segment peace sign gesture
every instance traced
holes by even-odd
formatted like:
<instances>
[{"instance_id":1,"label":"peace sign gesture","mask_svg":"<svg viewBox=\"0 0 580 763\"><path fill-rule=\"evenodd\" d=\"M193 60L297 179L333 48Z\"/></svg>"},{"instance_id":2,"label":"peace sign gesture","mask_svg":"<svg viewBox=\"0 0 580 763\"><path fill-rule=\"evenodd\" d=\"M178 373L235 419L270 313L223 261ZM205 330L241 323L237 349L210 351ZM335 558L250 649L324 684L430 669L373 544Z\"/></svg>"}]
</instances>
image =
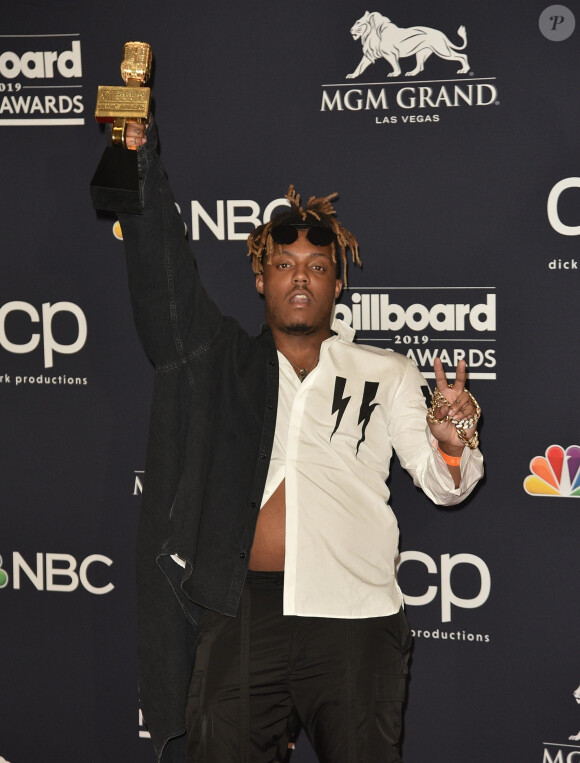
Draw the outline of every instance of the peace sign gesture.
<instances>
[{"instance_id":1,"label":"peace sign gesture","mask_svg":"<svg viewBox=\"0 0 580 763\"><path fill-rule=\"evenodd\" d=\"M436 389L433 395L430 408L427 415L427 419L431 432L439 444L440 449L450 456L459 455L467 444L471 449L477 447L478 441L476 426L481 414L481 409L469 391L465 389L466 375L466 363L462 360L457 365L455 382L450 385L447 380L441 359L436 358L434 362L434 370L436 382Z\"/></svg>"}]
</instances>

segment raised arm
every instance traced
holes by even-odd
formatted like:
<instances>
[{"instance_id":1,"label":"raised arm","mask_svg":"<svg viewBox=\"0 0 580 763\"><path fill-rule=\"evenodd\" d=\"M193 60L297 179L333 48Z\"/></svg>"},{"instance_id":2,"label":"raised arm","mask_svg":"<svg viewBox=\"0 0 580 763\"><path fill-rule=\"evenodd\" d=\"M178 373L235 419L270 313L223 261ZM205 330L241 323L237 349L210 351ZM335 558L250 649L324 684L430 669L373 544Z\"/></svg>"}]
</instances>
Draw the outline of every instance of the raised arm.
<instances>
[{"instance_id":1,"label":"raised arm","mask_svg":"<svg viewBox=\"0 0 580 763\"><path fill-rule=\"evenodd\" d=\"M127 130L127 144L138 151L139 178L144 210L142 215L119 214L124 241L133 311L138 333L145 351L158 370L178 364L207 347L217 330L221 318L218 308L208 297L200 281L196 264L184 234L184 224L178 213L166 175L157 151L157 137L155 125L151 120L145 138L142 126L129 124Z\"/></svg>"},{"instance_id":2,"label":"raised arm","mask_svg":"<svg viewBox=\"0 0 580 763\"><path fill-rule=\"evenodd\" d=\"M432 406L427 416L428 425L434 438L438 441L438 448L457 487L459 486L461 477L460 464L465 447L469 445L470 449L476 448L478 444L476 425L481 412L473 396L465 389L466 379L466 364L464 360L459 362L456 369L456 378L453 384L448 383L441 359L435 358L434 369L436 381L436 391L433 397Z\"/></svg>"},{"instance_id":3,"label":"raised arm","mask_svg":"<svg viewBox=\"0 0 580 763\"><path fill-rule=\"evenodd\" d=\"M402 465L411 475L416 486L420 487L436 504L454 505L466 498L483 475L483 459L479 449L464 448L462 441L455 442L456 430L452 422L445 428L445 422L439 423L440 431L426 419L427 410L422 389L425 382L418 369L410 363L396 394L390 417L389 428L394 448ZM449 389L449 397L453 399L448 408L456 415L463 402L464 377L460 381L461 391ZM451 468L442 454L449 452L458 458L459 463ZM433 427L437 432L436 436L429 431ZM471 438L473 432L469 429L467 433ZM456 445L458 451L450 451Z\"/></svg>"}]
</instances>

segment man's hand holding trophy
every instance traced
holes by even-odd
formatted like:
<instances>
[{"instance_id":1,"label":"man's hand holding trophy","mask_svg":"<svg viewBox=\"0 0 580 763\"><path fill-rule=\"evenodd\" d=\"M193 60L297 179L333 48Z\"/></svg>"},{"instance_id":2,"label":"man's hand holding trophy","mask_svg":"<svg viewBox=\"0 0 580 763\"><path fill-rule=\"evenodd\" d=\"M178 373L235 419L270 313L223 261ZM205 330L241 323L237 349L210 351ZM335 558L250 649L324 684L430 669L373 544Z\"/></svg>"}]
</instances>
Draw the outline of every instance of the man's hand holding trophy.
<instances>
[{"instance_id":1,"label":"man's hand holding trophy","mask_svg":"<svg viewBox=\"0 0 580 763\"><path fill-rule=\"evenodd\" d=\"M121 74L126 86L99 86L95 116L97 122L112 123L112 133L111 146L107 146L91 182L91 195L94 207L99 210L138 213L142 212L139 190L136 149L144 142L144 126L148 122L150 103L150 88L144 86L150 77L152 61L151 47L145 42L127 42L124 47Z\"/></svg>"}]
</instances>

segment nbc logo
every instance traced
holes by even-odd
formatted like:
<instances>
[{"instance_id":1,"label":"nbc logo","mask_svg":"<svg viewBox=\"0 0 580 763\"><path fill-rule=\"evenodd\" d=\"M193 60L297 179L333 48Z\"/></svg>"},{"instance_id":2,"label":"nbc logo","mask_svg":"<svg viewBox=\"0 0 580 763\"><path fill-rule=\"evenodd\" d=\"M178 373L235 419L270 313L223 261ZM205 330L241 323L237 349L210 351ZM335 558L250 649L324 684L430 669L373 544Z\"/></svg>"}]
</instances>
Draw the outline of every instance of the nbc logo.
<instances>
[{"instance_id":1,"label":"nbc logo","mask_svg":"<svg viewBox=\"0 0 580 763\"><path fill-rule=\"evenodd\" d=\"M2 565L3 561L1 555L0 557L0 589L6 587L9 581L9 577L7 573L2 569ZM0 763L2 763L2 759L0 757Z\"/></svg>"},{"instance_id":2,"label":"nbc logo","mask_svg":"<svg viewBox=\"0 0 580 763\"><path fill-rule=\"evenodd\" d=\"M117 220L113 225L112 231L115 238L120 241L123 241L123 236L121 226L119 221ZM181 214L181 208L175 201L175 205L179 214ZM185 236L188 233L187 224L184 223Z\"/></svg>"},{"instance_id":3,"label":"nbc logo","mask_svg":"<svg viewBox=\"0 0 580 763\"><path fill-rule=\"evenodd\" d=\"M580 497L580 445L571 445L565 449L558 445L551 445L546 449L545 456L537 456L531 460L530 465L531 474L527 476L524 482L524 489L531 496Z\"/></svg>"}]
</instances>

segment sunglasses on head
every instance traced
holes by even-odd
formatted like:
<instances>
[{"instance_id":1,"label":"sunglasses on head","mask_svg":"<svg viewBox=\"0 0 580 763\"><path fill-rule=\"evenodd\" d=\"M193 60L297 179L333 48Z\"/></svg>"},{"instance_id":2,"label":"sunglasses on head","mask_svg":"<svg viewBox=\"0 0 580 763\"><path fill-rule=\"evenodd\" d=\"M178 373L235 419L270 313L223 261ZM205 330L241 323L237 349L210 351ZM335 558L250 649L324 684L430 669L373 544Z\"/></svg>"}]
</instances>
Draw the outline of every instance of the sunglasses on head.
<instances>
[{"instance_id":1,"label":"sunglasses on head","mask_svg":"<svg viewBox=\"0 0 580 763\"><path fill-rule=\"evenodd\" d=\"M306 230L306 238L312 244L319 247L327 246L331 244L334 239L333 233L330 229L319 226L311 226L305 223L299 224L281 224L274 227L271 232L272 239L276 244L288 245L295 242L298 238L298 230Z\"/></svg>"}]
</instances>

